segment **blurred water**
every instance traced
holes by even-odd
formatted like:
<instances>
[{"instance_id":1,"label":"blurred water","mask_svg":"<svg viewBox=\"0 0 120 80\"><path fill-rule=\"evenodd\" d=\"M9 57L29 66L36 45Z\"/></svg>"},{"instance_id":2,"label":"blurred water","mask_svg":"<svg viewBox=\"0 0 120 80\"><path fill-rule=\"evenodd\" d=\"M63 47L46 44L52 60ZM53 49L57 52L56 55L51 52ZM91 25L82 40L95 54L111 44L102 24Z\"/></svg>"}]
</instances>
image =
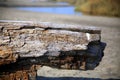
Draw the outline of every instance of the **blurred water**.
<instances>
[{"instance_id":1,"label":"blurred water","mask_svg":"<svg viewBox=\"0 0 120 80\"><path fill-rule=\"evenodd\" d=\"M81 15L83 14L79 12L75 12L74 8L75 10L74 6L66 6L68 7L64 6L66 7L17 7L17 9L22 10L28 11L39 12L53 13L56 14L62 14L75 15Z\"/></svg>"}]
</instances>

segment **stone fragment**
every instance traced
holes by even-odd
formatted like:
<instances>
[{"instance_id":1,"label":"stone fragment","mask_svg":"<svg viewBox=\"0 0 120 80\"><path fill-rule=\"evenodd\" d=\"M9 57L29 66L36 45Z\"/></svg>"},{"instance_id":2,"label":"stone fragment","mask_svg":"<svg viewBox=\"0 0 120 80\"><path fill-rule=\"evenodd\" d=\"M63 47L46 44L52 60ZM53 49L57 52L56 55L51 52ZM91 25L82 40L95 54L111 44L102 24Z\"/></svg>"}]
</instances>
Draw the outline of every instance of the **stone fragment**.
<instances>
[{"instance_id":1,"label":"stone fragment","mask_svg":"<svg viewBox=\"0 0 120 80\"><path fill-rule=\"evenodd\" d=\"M5 80L12 79L10 80L19 79L17 80L22 79L26 80L30 79L34 79L36 78L36 74L37 66L44 66L42 65L48 66L55 67L63 69L80 69L84 70L89 69L93 69L98 65L101 60L103 56L103 51L106 45L101 44L101 31L99 28L87 26L76 25L58 24L47 22L41 22L21 21L12 21L0 20L0 72L1 70L4 75L3 74L3 79L7 79ZM12 67L11 71L8 67ZM18 57L19 55L19 58L17 62L16 61ZM6 72L3 71L6 70L8 71ZM14 63L15 64L10 64L10 63ZM11 72L8 74L7 72ZM6 63L8 66L7 68Z\"/></svg>"},{"instance_id":2,"label":"stone fragment","mask_svg":"<svg viewBox=\"0 0 120 80\"><path fill-rule=\"evenodd\" d=\"M8 39L4 39L5 37L4 35L2 40L1 38L0 40L0 44L10 44L8 45L14 48L14 52L18 52L18 53L23 56L20 57L26 56L27 58L27 56L31 57L36 56L41 56L45 54L47 52L53 52L53 54L56 50L58 52L61 51L78 50L86 50L89 43L90 42L95 41L99 41L100 39L100 30L97 28L91 27L86 27L75 25L57 24L55 24L47 22L35 22L37 23L31 22L27 22L21 21L23 22L15 21L15 22L13 21L9 22L11 21L5 22L6 21L1 21L0 24L4 28L3 32L4 34L8 34L10 38ZM33 54L34 53L36 54Z\"/></svg>"}]
</instances>

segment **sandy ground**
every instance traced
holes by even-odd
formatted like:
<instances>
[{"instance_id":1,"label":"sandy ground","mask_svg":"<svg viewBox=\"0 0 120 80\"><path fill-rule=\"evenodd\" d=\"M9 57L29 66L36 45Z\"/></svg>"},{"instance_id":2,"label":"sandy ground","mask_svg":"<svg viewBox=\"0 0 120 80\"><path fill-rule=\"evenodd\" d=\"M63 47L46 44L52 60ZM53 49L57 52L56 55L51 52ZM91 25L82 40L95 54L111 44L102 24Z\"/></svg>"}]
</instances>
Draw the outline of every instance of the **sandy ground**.
<instances>
[{"instance_id":1,"label":"sandy ground","mask_svg":"<svg viewBox=\"0 0 120 80\"><path fill-rule=\"evenodd\" d=\"M13 8L5 8L1 7L0 10L0 19L3 20L17 20L34 21L51 22L60 23L71 24L84 25L88 25L93 26L100 27L102 31L102 37L101 41L107 43L107 45L104 52L104 56L99 66L95 68L95 70L82 71L78 70L61 70L55 69L45 66L38 70L38 74L39 76L52 77L77 77L94 78L111 79L120 79L120 73L119 75L120 69L120 34L120 18L104 17L93 16L89 16L83 15L84 16L70 15L64 15L43 13L31 12L27 11L23 11L17 10Z\"/></svg>"}]
</instances>

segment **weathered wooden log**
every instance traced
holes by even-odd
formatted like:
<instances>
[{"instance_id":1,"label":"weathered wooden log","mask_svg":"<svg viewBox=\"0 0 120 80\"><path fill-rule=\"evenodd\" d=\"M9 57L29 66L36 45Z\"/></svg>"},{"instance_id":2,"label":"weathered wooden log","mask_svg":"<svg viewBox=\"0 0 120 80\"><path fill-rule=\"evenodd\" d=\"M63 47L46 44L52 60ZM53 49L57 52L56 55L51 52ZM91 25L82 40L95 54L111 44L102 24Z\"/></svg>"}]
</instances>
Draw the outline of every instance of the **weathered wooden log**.
<instances>
[{"instance_id":1,"label":"weathered wooden log","mask_svg":"<svg viewBox=\"0 0 120 80\"><path fill-rule=\"evenodd\" d=\"M89 69L94 69L99 63L102 57L103 53L103 48L101 44L102 44L100 38L101 40L101 31L99 28L87 26L73 25L59 24L55 24L47 22L42 22L22 21L12 21L0 20L0 60L0 65L13 63L14 62L18 59L15 65L17 64L18 68L21 64L22 65L24 69L24 66L29 65L30 67L33 65L46 65L59 68L66 69L80 69L84 70ZM6 49L2 48L1 47L7 47ZM12 57L8 57L11 55L12 55ZM16 55L18 56L20 57L16 57ZM9 61L6 60L10 59L9 60ZM30 69L28 68L27 68L28 70Z\"/></svg>"}]
</instances>

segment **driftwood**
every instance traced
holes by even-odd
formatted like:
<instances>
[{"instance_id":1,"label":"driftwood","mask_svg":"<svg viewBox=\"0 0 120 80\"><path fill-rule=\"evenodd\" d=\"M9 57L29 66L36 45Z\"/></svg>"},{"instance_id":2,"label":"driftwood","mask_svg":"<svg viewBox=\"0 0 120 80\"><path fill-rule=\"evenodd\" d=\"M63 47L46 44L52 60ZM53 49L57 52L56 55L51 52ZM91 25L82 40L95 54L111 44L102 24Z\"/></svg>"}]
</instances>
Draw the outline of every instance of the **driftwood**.
<instances>
[{"instance_id":1,"label":"driftwood","mask_svg":"<svg viewBox=\"0 0 120 80\"><path fill-rule=\"evenodd\" d=\"M46 22L42 22L22 21L12 21L0 20L0 68L5 75L6 73L4 72L11 72L6 76L10 77L10 75L16 75L19 73L23 74L23 73L30 77L30 71L29 73L30 70L33 75L35 71L36 72L38 66L43 66L45 65L62 69L80 69L82 70L93 69L98 65L102 58L103 54L104 47L101 42L100 37L101 39L101 30L98 28L88 26L72 25L61 24L57 24ZM12 72L8 70L5 71L1 69L3 68L7 68L6 65L9 66L14 67L15 64L18 68L12 70ZM19 74L18 80L20 78L21 78ZM26 70L24 68L27 66ZM30 68L34 66L34 68ZM14 79L16 78L12 76ZM21 72L18 71L23 71Z\"/></svg>"}]
</instances>

